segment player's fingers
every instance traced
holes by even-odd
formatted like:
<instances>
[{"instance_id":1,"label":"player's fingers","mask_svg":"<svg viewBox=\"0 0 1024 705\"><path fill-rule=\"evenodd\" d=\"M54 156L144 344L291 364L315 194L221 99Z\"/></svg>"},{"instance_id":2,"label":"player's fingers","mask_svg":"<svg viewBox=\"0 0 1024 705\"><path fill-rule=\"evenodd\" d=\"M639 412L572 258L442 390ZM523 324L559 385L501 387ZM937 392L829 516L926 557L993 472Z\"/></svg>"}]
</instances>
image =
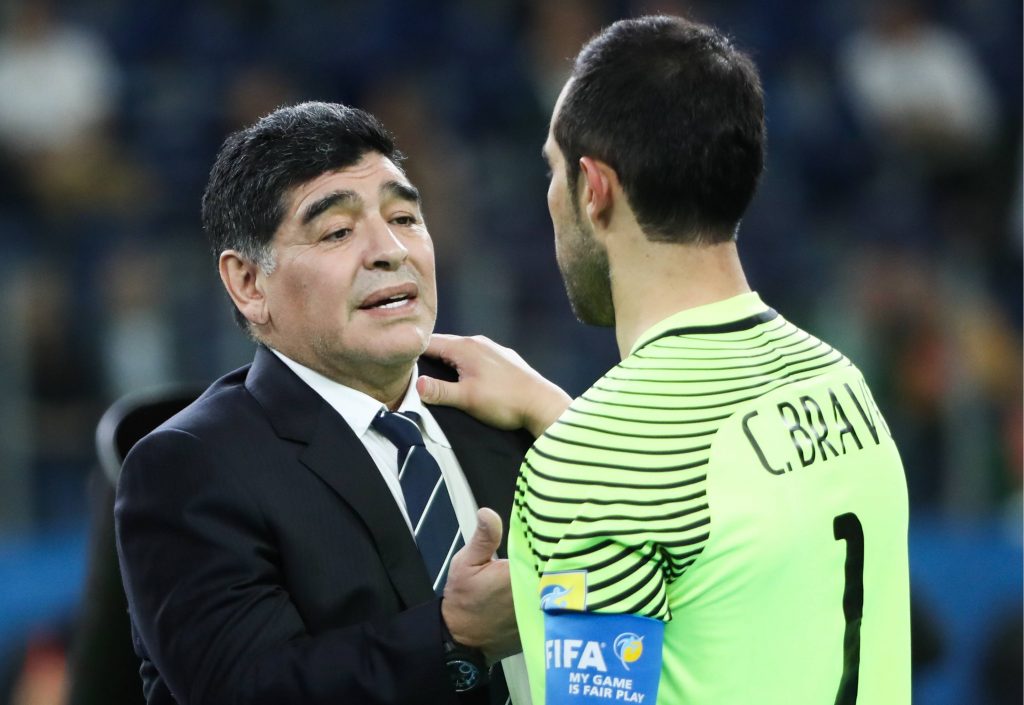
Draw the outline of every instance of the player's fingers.
<instances>
[{"instance_id":1,"label":"player's fingers","mask_svg":"<svg viewBox=\"0 0 1024 705\"><path fill-rule=\"evenodd\" d=\"M464 559L471 565L483 565L490 562L501 541L502 533L502 521L498 514L491 509L484 507L477 510L477 527L465 548Z\"/></svg>"},{"instance_id":2,"label":"player's fingers","mask_svg":"<svg viewBox=\"0 0 1024 705\"><path fill-rule=\"evenodd\" d=\"M433 333L430 337L427 347L424 352L426 355L444 360L446 362L450 362L455 349L463 337L454 335Z\"/></svg>"},{"instance_id":3,"label":"player's fingers","mask_svg":"<svg viewBox=\"0 0 1024 705\"><path fill-rule=\"evenodd\" d=\"M416 382L416 389L422 401L428 404L447 406L462 407L462 389L457 383L449 382L426 376L420 376Z\"/></svg>"}]
</instances>

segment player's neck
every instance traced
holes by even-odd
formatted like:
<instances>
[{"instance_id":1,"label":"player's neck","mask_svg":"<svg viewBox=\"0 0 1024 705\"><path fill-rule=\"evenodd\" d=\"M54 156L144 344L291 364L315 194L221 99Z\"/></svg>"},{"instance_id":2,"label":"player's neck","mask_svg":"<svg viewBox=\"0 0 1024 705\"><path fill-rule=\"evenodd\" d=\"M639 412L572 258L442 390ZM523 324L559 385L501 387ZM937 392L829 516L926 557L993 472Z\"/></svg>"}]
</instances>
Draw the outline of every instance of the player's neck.
<instances>
[{"instance_id":1,"label":"player's neck","mask_svg":"<svg viewBox=\"0 0 1024 705\"><path fill-rule=\"evenodd\" d=\"M641 334L654 325L677 312L720 301L750 291L740 263L735 242L704 246L693 246L649 241L640 233L633 243L625 242L609 251L616 324L616 337L621 358L625 358Z\"/></svg>"}]
</instances>

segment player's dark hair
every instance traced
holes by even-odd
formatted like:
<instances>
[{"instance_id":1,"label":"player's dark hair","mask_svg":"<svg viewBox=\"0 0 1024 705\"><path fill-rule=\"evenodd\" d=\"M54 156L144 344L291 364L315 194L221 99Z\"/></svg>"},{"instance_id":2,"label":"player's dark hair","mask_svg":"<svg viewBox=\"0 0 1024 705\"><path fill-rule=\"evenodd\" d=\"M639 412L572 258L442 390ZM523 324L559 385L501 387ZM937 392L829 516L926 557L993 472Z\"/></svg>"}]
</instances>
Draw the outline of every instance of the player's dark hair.
<instances>
[{"instance_id":1,"label":"player's dark hair","mask_svg":"<svg viewBox=\"0 0 1024 705\"><path fill-rule=\"evenodd\" d=\"M754 194L764 163L764 110L762 85L753 62L714 28L677 17L652 16L615 22L588 42L576 58L571 81L553 127L553 135L566 160L570 193L576 193L582 155L608 163L616 172L630 204L649 240L717 243L733 239L740 220Z\"/></svg>"},{"instance_id":2,"label":"player's dark hair","mask_svg":"<svg viewBox=\"0 0 1024 705\"><path fill-rule=\"evenodd\" d=\"M284 216L286 196L292 188L328 172L355 165L367 152L377 152L398 165L403 158L390 134L374 116L364 111L339 104L316 102L308 102L277 109L250 126L232 134L226 139L216 157L202 201L202 222L215 258L225 250L234 249L243 257L267 269L273 268L271 241ZM248 329L244 316L236 308L234 316L243 329Z\"/></svg>"}]
</instances>

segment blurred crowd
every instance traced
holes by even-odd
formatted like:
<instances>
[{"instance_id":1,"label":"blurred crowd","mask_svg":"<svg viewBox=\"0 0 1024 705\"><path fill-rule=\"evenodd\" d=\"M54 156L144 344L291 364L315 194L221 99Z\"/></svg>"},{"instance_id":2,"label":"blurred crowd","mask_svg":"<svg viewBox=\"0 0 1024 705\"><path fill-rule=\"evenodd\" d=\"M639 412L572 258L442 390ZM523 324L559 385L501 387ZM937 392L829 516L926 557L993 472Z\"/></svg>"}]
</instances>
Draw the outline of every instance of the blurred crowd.
<instances>
[{"instance_id":1,"label":"blurred crowd","mask_svg":"<svg viewBox=\"0 0 1024 705\"><path fill-rule=\"evenodd\" d=\"M86 477L95 464L93 433L102 410L124 393L175 381L204 382L251 359L251 344L234 326L199 225L199 202L213 156L226 134L284 103L313 99L343 101L372 111L396 134L410 177L424 194L426 219L437 249L441 331L485 334L520 351L528 361L576 395L617 360L612 335L574 323L555 265L540 151L554 99L582 42L616 17L657 12L688 15L723 27L758 62L767 95L769 166L738 240L753 286L771 306L845 351L868 376L904 456L913 510L952 516L1006 516L1018 524L1022 475L1022 109L1021 4L1007 0L446 0L145 0L1 0L0 5L0 313L0 538L84 519Z\"/></svg>"}]
</instances>

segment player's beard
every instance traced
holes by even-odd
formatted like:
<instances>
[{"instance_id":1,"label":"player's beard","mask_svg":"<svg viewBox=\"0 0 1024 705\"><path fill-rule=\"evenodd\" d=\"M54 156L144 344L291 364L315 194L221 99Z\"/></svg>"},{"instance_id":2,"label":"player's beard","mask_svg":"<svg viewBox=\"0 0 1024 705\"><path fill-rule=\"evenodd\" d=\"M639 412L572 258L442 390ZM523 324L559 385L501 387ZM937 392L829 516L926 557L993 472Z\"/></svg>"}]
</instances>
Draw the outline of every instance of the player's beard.
<instances>
[{"instance_id":1,"label":"player's beard","mask_svg":"<svg viewBox=\"0 0 1024 705\"><path fill-rule=\"evenodd\" d=\"M556 257L571 307L578 320L585 324L604 327L615 326L615 318L608 257L605 249L596 239L588 224L584 223L580 214L575 212L568 218L563 219L558 236L560 241L556 247Z\"/></svg>"}]
</instances>

